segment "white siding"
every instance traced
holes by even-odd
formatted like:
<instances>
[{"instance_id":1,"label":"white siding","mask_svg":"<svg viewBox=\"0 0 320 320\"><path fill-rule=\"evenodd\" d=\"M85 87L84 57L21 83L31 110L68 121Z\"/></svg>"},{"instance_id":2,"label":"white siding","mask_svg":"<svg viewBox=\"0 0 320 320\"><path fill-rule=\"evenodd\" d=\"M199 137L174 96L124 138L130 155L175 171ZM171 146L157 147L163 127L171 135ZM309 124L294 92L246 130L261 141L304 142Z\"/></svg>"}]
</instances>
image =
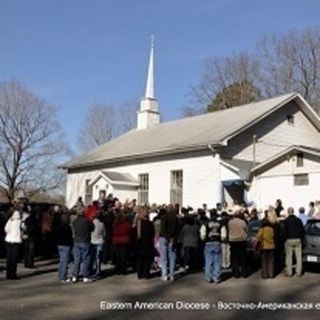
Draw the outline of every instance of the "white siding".
<instances>
[{"instance_id":1,"label":"white siding","mask_svg":"<svg viewBox=\"0 0 320 320\"><path fill-rule=\"evenodd\" d=\"M276 165L272 166L269 170L261 173L261 177L269 177L285 175L294 174L304 173L308 173L312 172L319 173L320 169L319 157L309 155L304 153L303 166L298 168L296 163L297 159L295 155L289 156L284 158L281 162Z\"/></svg>"},{"instance_id":2,"label":"white siding","mask_svg":"<svg viewBox=\"0 0 320 320\"><path fill-rule=\"evenodd\" d=\"M319 188L320 184L320 161L314 157L309 157L305 156L304 162L304 166L297 168L296 165L295 157L283 161L269 170L255 177L251 188L251 192L258 207L259 208L264 208L270 205L274 205L276 199L280 198L282 200L285 207L292 206L297 210L301 206L307 208L310 201L314 201L320 198ZM309 185L303 186L298 186L294 185L294 174L299 173L309 173Z\"/></svg>"},{"instance_id":3,"label":"white siding","mask_svg":"<svg viewBox=\"0 0 320 320\"><path fill-rule=\"evenodd\" d=\"M66 203L69 208L73 207L76 204L78 197L82 196L83 202L85 199L85 192L86 180L91 180L97 172L89 172L85 174L74 174L70 173L67 175L66 192Z\"/></svg>"},{"instance_id":4,"label":"white siding","mask_svg":"<svg viewBox=\"0 0 320 320\"><path fill-rule=\"evenodd\" d=\"M137 179L139 174L149 173L149 202L160 204L170 202L170 174L172 170L183 170L183 206L199 207L206 202L210 208L221 199L221 180L238 179L238 174L226 166L220 164L220 156L194 154L187 157L178 156L173 159L166 159L162 158L157 161L148 161L139 160L134 164L102 168L86 172L68 174L66 202L68 207L73 206L79 196L85 197L85 181L91 178L101 170L116 171L130 174ZM259 140L256 146L256 162L263 162L292 145L303 145L320 148L319 132L310 122L295 103L292 102L229 141L227 146L221 151L221 157L226 159L235 158L249 161L253 161L253 148L252 143L253 135L257 135ZM306 167L297 169L292 162L285 161L255 178L250 191L253 199L260 208L274 203L277 198L283 199L285 205L292 205L296 207L302 205L306 206L309 201L317 199L318 188L320 184L320 176L319 163L313 159L305 159ZM293 186L293 173L304 172L310 172L310 186ZM115 188L106 190L112 192L121 199L132 198L137 198L137 192L134 188L126 189ZM287 115L294 115L294 125L288 125L287 120Z\"/></svg>"},{"instance_id":5,"label":"white siding","mask_svg":"<svg viewBox=\"0 0 320 320\"><path fill-rule=\"evenodd\" d=\"M135 199L137 199L137 188L133 187L114 186L113 190L112 191L113 194L123 201Z\"/></svg>"},{"instance_id":6,"label":"white siding","mask_svg":"<svg viewBox=\"0 0 320 320\"><path fill-rule=\"evenodd\" d=\"M106 192L106 194L114 193L114 187L110 184L102 177L101 177L93 184L92 189L92 195L93 199L98 199L99 195L99 191L101 190L105 190Z\"/></svg>"},{"instance_id":7,"label":"white siding","mask_svg":"<svg viewBox=\"0 0 320 320\"><path fill-rule=\"evenodd\" d=\"M216 202L220 201L221 188L219 156L213 157L211 154L206 156L192 157L181 159L164 160L160 161L116 167L108 168L101 170L116 171L126 173L130 173L133 177L137 179L139 174L145 173L149 173L149 202L160 204L164 203L168 204L170 201L170 174L172 170L183 170L183 206L189 205L195 208L201 207L203 203L207 203L209 207L215 205ZM67 192L66 203L68 207L73 206L79 196L84 197L84 184L86 179L91 179L99 170L81 173L69 173L67 181ZM127 198L127 194L121 195L117 189L113 189L114 195L124 200L123 195ZM137 198L137 192L131 192L132 198Z\"/></svg>"},{"instance_id":8,"label":"white siding","mask_svg":"<svg viewBox=\"0 0 320 320\"><path fill-rule=\"evenodd\" d=\"M253 147L252 143L253 139L253 135L257 135L259 141L256 145L256 162L262 162L292 145L302 145L320 148L320 144L319 133L295 103L292 102L275 112L266 118L242 133L238 136L230 140L222 155L225 158L234 158L251 161L253 160ZM294 115L294 125L287 124L287 115Z\"/></svg>"}]
</instances>

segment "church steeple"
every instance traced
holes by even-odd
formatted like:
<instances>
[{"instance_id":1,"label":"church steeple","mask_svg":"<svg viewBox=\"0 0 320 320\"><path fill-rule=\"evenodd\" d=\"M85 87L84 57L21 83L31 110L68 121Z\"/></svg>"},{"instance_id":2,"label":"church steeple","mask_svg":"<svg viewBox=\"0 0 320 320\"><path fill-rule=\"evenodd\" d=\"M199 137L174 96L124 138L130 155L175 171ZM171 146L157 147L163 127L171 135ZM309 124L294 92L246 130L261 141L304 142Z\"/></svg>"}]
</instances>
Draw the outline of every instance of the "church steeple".
<instances>
[{"instance_id":1,"label":"church steeple","mask_svg":"<svg viewBox=\"0 0 320 320\"><path fill-rule=\"evenodd\" d=\"M155 99L154 94L154 37L152 34L151 39L151 47L149 61L148 70L147 81L146 85L145 98Z\"/></svg>"},{"instance_id":2,"label":"church steeple","mask_svg":"<svg viewBox=\"0 0 320 320\"><path fill-rule=\"evenodd\" d=\"M147 79L146 85L145 96L141 99L140 106L140 111L138 111L138 119L137 123L138 125L138 129L143 129L151 127L160 123L160 115L158 111L158 103L154 93L154 38L152 35L151 40L151 46L149 60Z\"/></svg>"}]
</instances>

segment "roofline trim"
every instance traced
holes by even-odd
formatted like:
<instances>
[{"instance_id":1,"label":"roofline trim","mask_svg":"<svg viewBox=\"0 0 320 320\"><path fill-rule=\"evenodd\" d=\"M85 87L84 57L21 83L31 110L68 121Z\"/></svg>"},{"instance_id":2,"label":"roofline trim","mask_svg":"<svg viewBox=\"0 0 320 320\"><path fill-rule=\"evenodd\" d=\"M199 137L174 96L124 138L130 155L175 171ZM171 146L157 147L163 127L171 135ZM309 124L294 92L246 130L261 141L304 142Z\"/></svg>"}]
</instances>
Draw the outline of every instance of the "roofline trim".
<instances>
[{"instance_id":1,"label":"roofline trim","mask_svg":"<svg viewBox=\"0 0 320 320\"><path fill-rule=\"evenodd\" d=\"M127 182L115 180L110 179L103 171L99 171L89 182L89 185L92 186L98 181L99 181L100 178L104 178L106 181L107 182L112 185L130 186L132 186L136 187L140 185L136 182Z\"/></svg>"},{"instance_id":2,"label":"roofline trim","mask_svg":"<svg viewBox=\"0 0 320 320\"><path fill-rule=\"evenodd\" d=\"M312 122L313 119L315 123L313 123L317 128L320 132L320 117L307 101L305 99L301 94L296 94L295 100L296 99L298 99L298 102L297 102L301 108L305 107L311 115L311 119L308 119Z\"/></svg>"},{"instance_id":3,"label":"roofline trim","mask_svg":"<svg viewBox=\"0 0 320 320\"><path fill-rule=\"evenodd\" d=\"M233 165L224 161L220 158L220 164L221 164L228 168L229 169L238 173L240 172L240 169Z\"/></svg>"},{"instance_id":4,"label":"roofline trim","mask_svg":"<svg viewBox=\"0 0 320 320\"><path fill-rule=\"evenodd\" d=\"M269 115L271 114L285 105L289 102L297 97L299 95L296 93L292 93L292 95L287 98L286 99L279 103L271 109L267 111L263 114L256 118L252 121L246 125L239 129L235 131L231 134L226 137L222 140L222 143L227 144L229 140L233 138L238 135L252 126L265 118Z\"/></svg>"},{"instance_id":5,"label":"roofline trim","mask_svg":"<svg viewBox=\"0 0 320 320\"><path fill-rule=\"evenodd\" d=\"M296 102L312 124L320 131L320 118L317 114L304 98L300 94L296 93L292 93L292 94L267 111L244 126L225 137L221 141L217 141L209 144L212 146L217 146L219 147L228 145L228 141L262 120L285 105L292 100L296 100ZM112 158L108 160L101 160L95 161L79 164L71 165L73 164L68 165L68 162L63 165L59 166L60 169L68 170L69 169L76 169L92 167L96 165L115 163L123 161L128 161L136 159L146 158L153 157L159 155L164 155L179 154L184 152L193 151L203 150L208 148L208 144L201 144L199 145L193 145L185 147L181 147L180 149L172 148L165 150L160 150L127 156L121 157Z\"/></svg>"},{"instance_id":6,"label":"roofline trim","mask_svg":"<svg viewBox=\"0 0 320 320\"><path fill-rule=\"evenodd\" d=\"M304 107L307 111L306 115L312 123L320 132L320 118L319 116L307 101L298 93L292 93L292 95L287 98L274 107L255 119L251 122L249 123L245 126L237 130L233 133L222 140L222 143L227 143L231 139L246 130L252 126L265 118L274 112L278 110L289 102L295 99L297 103L303 112Z\"/></svg>"},{"instance_id":7,"label":"roofline trim","mask_svg":"<svg viewBox=\"0 0 320 320\"><path fill-rule=\"evenodd\" d=\"M202 151L209 150L208 148L208 144L202 144L200 145L190 146L178 149L174 149L160 150L149 153L143 153L130 156L121 157L119 158L115 158L108 160L103 160L91 162L92 163L89 162L85 164L73 165L68 166L67 164L58 167L65 170L72 169L78 169L92 167L97 165L117 163L118 162L133 160L138 159L143 159L153 157L159 155L170 155L179 154L191 151ZM220 146L223 144L217 143L212 143L209 145L216 146Z\"/></svg>"},{"instance_id":8,"label":"roofline trim","mask_svg":"<svg viewBox=\"0 0 320 320\"><path fill-rule=\"evenodd\" d=\"M274 161L280 158L285 155L294 151L298 151L314 155L320 157L320 149L319 152L318 152L311 150L306 147L293 145L278 153L272 157L268 159L267 160L251 169L250 170L250 176L251 176L258 170L264 167L273 161Z\"/></svg>"}]
</instances>

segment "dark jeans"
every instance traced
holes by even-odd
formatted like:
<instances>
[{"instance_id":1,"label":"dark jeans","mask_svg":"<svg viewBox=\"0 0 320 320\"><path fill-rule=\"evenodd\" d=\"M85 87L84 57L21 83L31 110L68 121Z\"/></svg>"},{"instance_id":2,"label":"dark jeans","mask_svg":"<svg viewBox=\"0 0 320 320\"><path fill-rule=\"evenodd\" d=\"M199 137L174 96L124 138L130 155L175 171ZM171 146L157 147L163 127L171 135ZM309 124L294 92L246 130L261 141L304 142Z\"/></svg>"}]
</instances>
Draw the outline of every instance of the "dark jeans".
<instances>
[{"instance_id":1,"label":"dark jeans","mask_svg":"<svg viewBox=\"0 0 320 320\"><path fill-rule=\"evenodd\" d=\"M197 267L198 258L197 257L197 248L195 247L190 247L188 246L183 248L183 255L184 267L186 267L188 266L190 271L195 271Z\"/></svg>"},{"instance_id":2,"label":"dark jeans","mask_svg":"<svg viewBox=\"0 0 320 320\"><path fill-rule=\"evenodd\" d=\"M35 240L31 238L30 239L26 239L24 242L24 266L27 268L33 268L34 266L35 248Z\"/></svg>"},{"instance_id":3,"label":"dark jeans","mask_svg":"<svg viewBox=\"0 0 320 320\"><path fill-rule=\"evenodd\" d=\"M113 245L115 264L115 273L118 274L126 274L127 272L127 248L128 248L127 244L115 244Z\"/></svg>"},{"instance_id":4,"label":"dark jeans","mask_svg":"<svg viewBox=\"0 0 320 320\"><path fill-rule=\"evenodd\" d=\"M112 261L112 242L105 242L103 245L102 262L103 264L107 264L109 262L107 261Z\"/></svg>"},{"instance_id":5,"label":"dark jeans","mask_svg":"<svg viewBox=\"0 0 320 320\"><path fill-rule=\"evenodd\" d=\"M275 271L274 270L274 250L262 250L261 253L261 274L262 278L273 278L274 276Z\"/></svg>"},{"instance_id":6,"label":"dark jeans","mask_svg":"<svg viewBox=\"0 0 320 320\"><path fill-rule=\"evenodd\" d=\"M200 241L199 244L199 246L197 250L198 263L198 267L201 269L203 269L205 265L205 261L203 251L204 253L205 243L202 241Z\"/></svg>"},{"instance_id":7,"label":"dark jeans","mask_svg":"<svg viewBox=\"0 0 320 320\"><path fill-rule=\"evenodd\" d=\"M141 255L137 255L136 257L137 265L137 275L139 279L143 278L147 278L146 279L150 277L150 272L151 266L153 259L153 257Z\"/></svg>"},{"instance_id":8,"label":"dark jeans","mask_svg":"<svg viewBox=\"0 0 320 320\"><path fill-rule=\"evenodd\" d=\"M56 253L57 245L56 247L55 237L53 232L49 232L51 233L45 233L42 237L42 246L41 253L42 251L42 256L47 259L48 258L52 258Z\"/></svg>"},{"instance_id":9,"label":"dark jeans","mask_svg":"<svg viewBox=\"0 0 320 320\"><path fill-rule=\"evenodd\" d=\"M6 271L6 278L9 279L13 279L17 278L17 269L18 259L20 244L16 243L6 243L7 256Z\"/></svg>"},{"instance_id":10,"label":"dark jeans","mask_svg":"<svg viewBox=\"0 0 320 320\"><path fill-rule=\"evenodd\" d=\"M235 278L246 277L248 276L247 268L246 253L246 245L247 247L246 241L240 241L238 242L230 242L231 256L231 260L233 275Z\"/></svg>"},{"instance_id":11,"label":"dark jeans","mask_svg":"<svg viewBox=\"0 0 320 320\"><path fill-rule=\"evenodd\" d=\"M79 277L81 263L82 263L82 267L83 275L84 278L88 278L90 275L89 264L90 266L90 243L76 243L75 242L73 251L74 253L74 265L73 276L77 278Z\"/></svg>"},{"instance_id":12,"label":"dark jeans","mask_svg":"<svg viewBox=\"0 0 320 320\"><path fill-rule=\"evenodd\" d=\"M181 266L183 262L183 249L182 244L178 242L178 244L177 242L175 246L176 254L176 264L177 266Z\"/></svg>"},{"instance_id":13,"label":"dark jeans","mask_svg":"<svg viewBox=\"0 0 320 320\"><path fill-rule=\"evenodd\" d=\"M71 246L67 246L59 245L58 248L59 256L60 260L59 267L59 280L66 280L68 276L68 266L70 259Z\"/></svg>"},{"instance_id":14,"label":"dark jeans","mask_svg":"<svg viewBox=\"0 0 320 320\"><path fill-rule=\"evenodd\" d=\"M135 249L133 245L128 245L127 250L127 257L128 265L132 268L135 273L136 270L136 265L137 263L136 258Z\"/></svg>"}]
</instances>

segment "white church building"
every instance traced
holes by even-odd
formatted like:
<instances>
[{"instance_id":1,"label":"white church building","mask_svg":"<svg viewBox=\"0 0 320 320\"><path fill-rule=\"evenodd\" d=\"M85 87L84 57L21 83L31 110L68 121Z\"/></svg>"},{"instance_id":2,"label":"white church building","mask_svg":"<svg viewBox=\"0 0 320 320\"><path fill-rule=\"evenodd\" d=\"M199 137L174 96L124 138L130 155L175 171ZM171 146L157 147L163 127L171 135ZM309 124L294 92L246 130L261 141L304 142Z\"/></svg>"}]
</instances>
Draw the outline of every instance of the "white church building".
<instances>
[{"instance_id":1,"label":"white church building","mask_svg":"<svg viewBox=\"0 0 320 320\"><path fill-rule=\"evenodd\" d=\"M282 199L284 206L306 207L309 202L320 198L320 118L305 100L298 93L291 93L277 97L224 110L179 120L161 123L158 102L155 96L153 83L154 49L152 44L151 48L145 97L141 101L136 128L70 161L63 166L67 173L66 204L71 208L81 196L87 204L98 198L99 192L111 193L123 201L127 199L137 199L139 203L159 204L178 203L183 206L201 207L204 202L211 208L218 202L226 201L250 202L260 209L274 203L277 198Z\"/></svg>"}]
</instances>

